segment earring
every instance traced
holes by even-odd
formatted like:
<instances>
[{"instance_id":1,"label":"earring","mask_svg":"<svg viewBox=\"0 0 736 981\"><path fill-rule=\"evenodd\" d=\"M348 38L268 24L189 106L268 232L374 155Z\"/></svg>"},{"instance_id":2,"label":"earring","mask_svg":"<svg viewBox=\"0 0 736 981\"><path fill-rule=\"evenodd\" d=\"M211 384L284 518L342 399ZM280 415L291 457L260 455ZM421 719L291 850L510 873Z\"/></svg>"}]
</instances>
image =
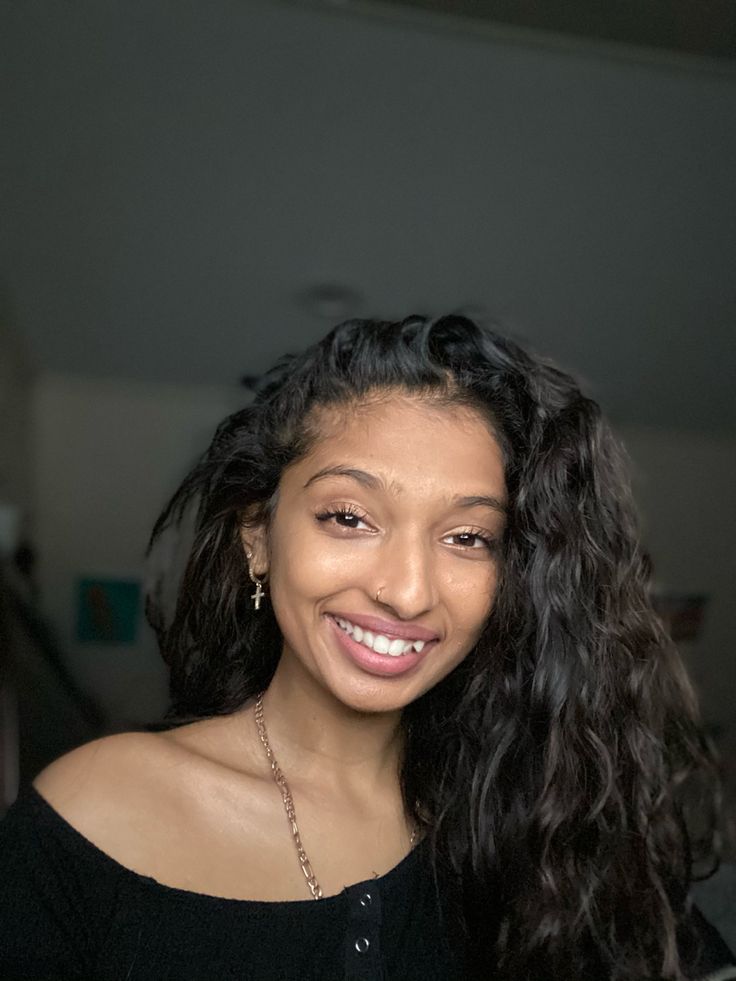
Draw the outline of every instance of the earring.
<instances>
[{"instance_id":1,"label":"earring","mask_svg":"<svg viewBox=\"0 0 736 981\"><path fill-rule=\"evenodd\" d=\"M260 608L261 600L264 594L263 585L263 581L254 576L250 566L250 559L252 558L252 554L249 550L246 554L248 561L248 571L250 579L256 584L256 591L249 597L254 600L254 607L257 612Z\"/></svg>"},{"instance_id":2,"label":"earring","mask_svg":"<svg viewBox=\"0 0 736 981\"><path fill-rule=\"evenodd\" d=\"M250 598L254 600L254 607L257 612L260 608L261 599L264 594L261 581L251 576L251 578L256 584L256 591L252 594Z\"/></svg>"}]
</instances>

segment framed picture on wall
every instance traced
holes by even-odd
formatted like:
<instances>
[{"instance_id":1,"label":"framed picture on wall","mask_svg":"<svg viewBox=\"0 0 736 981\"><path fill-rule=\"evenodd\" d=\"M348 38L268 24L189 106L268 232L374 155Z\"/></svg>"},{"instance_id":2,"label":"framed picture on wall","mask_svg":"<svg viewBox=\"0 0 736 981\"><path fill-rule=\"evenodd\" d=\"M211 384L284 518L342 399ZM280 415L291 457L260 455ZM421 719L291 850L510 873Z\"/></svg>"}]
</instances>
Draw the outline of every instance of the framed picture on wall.
<instances>
[{"instance_id":1,"label":"framed picture on wall","mask_svg":"<svg viewBox=\"0 0 736 981\"><path fill-rule=\"evenodd\" d=\"M139 580L106 578L80 578L77 583L77 607L76 634L78 642L88 643L133 644L136 640L140 607L141 588Z\"/></svg>"}]
</instances>

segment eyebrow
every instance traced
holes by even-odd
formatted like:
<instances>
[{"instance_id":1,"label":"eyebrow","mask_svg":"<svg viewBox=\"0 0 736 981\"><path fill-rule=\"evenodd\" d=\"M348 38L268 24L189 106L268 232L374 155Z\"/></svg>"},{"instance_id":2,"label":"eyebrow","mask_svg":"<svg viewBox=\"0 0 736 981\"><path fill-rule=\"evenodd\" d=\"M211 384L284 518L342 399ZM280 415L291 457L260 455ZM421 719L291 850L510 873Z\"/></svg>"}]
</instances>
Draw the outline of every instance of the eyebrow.
<instances>
[{"instance_id":1,"label":"eyebrow","mask_svg":"<svg viewBox=\"0 0 736 981\"><path fill-rule=\"evenodd\" d=\"M346 476L356 480L362 485L371 490L387 490L386 484L380 477L358 468L339 465L324 468L310 477L304 485L304 489L322 479L337 476ZM496 496L490 495L457 495L449 500L452 506L467 508L478 506L485 506L505 514L507 510L506 504Z\"/></svg>"}]
</instances>

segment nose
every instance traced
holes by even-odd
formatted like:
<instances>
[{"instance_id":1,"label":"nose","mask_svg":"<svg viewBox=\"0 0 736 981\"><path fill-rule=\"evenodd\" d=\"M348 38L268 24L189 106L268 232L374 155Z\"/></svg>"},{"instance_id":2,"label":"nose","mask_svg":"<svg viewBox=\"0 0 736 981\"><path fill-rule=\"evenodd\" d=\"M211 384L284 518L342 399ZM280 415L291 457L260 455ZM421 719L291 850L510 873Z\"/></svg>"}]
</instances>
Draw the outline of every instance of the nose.
<instances>
[{"instance_id":1,"label":"nose","mask_svg":"<svg viewBox=\"0 0 736 981\"><path fill-rule=\"evenodd\" d=\"M377 565L373 572L373 581L376 585L371 596L375 599L376 591L381 585L379 603L390 608L398 619L412 620L432 609L437 604L438 596L434 565L430 545L416 531L403 534L393 534L377 551Z\"/></svg>"}]
</instances>

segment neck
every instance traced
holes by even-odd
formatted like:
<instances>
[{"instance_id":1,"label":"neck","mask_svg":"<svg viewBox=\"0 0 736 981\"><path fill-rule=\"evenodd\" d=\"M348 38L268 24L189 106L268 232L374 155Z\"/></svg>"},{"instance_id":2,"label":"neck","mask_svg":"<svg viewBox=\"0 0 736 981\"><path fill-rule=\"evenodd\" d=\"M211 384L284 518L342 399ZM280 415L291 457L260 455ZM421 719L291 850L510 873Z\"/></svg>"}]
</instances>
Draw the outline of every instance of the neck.
<instances>
[{"instance_id":1,"label":"neck","mask_svg":"<svg viewBox=\"0 0 736 981\"><path fill-rule=\"evenodd\" d=\"M285 650L263 700L263 717L271 749L289 783L303 783L328 795L372 800L398 791L398 770L403 739L400 710L380 713L360 712L345 705L305 670L298 659Z\"/></svg>"}]
</instances>

